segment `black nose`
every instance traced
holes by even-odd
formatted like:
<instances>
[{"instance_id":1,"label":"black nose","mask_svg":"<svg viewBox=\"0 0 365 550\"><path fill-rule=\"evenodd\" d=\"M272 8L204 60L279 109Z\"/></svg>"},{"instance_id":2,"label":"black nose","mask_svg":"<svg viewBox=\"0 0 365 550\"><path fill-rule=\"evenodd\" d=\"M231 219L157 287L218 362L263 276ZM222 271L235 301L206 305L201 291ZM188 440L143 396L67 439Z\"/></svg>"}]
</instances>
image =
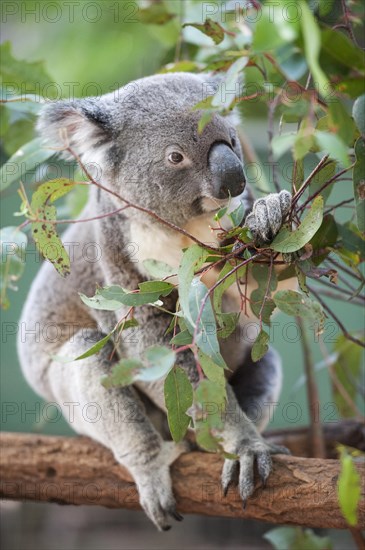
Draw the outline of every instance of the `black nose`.
<instances>
[{"instance_id":1,"label":"black nose","mask_svg":"<svg viewBox=\"0 0 365 550\"><path fill-rule=\"evenodd\" d=\"M213 194L215 198L223 199L240 195L244 189L246 182L242 163L238 157L226 143L214 143L209 151L208 160L210 170L213 177Z\"/></svg>"}]
</instances>

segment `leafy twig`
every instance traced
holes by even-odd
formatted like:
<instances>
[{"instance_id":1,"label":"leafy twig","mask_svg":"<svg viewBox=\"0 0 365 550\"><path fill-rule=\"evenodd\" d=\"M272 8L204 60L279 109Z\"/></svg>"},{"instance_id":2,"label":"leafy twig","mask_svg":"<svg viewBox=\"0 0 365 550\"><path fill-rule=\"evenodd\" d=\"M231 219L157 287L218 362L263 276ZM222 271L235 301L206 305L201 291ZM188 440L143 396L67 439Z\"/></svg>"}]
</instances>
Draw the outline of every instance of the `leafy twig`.
<instances>
[{"instance_id":1,"label":"leafy twig","mask_svg":"<svg viewBox=\"0 0 365 550\"><path fill-rule=\"evenodd\" d=\"M323 301L315 290L307 285L307 286L310 291L316 298L323 308L334 320L336 322L346 338L362 347L365 347L365 343L351 335L347 330L339 319L336 315L327 304Z\"/></svg>"}]
</instances>

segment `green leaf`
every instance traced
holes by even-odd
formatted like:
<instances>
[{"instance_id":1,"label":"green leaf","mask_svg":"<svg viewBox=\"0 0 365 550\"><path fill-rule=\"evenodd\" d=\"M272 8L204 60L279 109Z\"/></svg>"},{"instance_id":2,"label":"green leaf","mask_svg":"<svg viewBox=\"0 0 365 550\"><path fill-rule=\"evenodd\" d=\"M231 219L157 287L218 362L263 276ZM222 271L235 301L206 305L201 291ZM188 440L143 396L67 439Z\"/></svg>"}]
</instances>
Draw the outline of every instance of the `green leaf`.
<instances>
[{"instance_id":1,"label":"green leaf","mask_svg":"<svg viewBox=\"0 0 365 550\"><path fill-rule=\"evenodd\" d=\"M215 317L210 299L208 298L206 301L199 320L195 341L198 347L218 364L225 368L225 363L220 353L220 348L217 336L217 329ZM189 294L189 310L194 321L193 325L190 324L189 319L185 318L189 332L193 334L195 330L196 323L201 309L203 300L208 292L207 288L198 278L194 278L192 282Z\"/></svg>"},{"instance_id":2,"label":"green leaf","mask_svg":"<svg viewBox=\"0 0 365 550\"><path fill-rule=\"evenodd\" d=\"M218 438L214 435L213 435L211 430L209 426L206 422L202 421L195 421L195 427L196 441L200 448L202 448L209 452L222 452L224 451L222 447L219 442Z\"/></svg>"},{"instance_id":3,"label":"green leaf","mask_svg":"<svg viewBox=\"0 0 365 550\"><path fill-rule=\"evenodd\" d=\"M183 330L177 334L171 339L170 343L176 345L181 346L190 344L192 341L192 336L189 331L186 329L184 330Z\"/></svg>"},{"instance_id":4,"label":"green leaf","mask_svg":"<svg viewBox=\"0 0 365 550\"><path fill-rule=\"evenodd\" d=\"M45 103L45 100L41 97L34 94L15 95L7 96L4 90L0 90L0 94L2 101L4 101L3 105L6 109L20 113L30 115L38 115Z\"/></svg>"},{"instance_id":5,"label":"green leaf","mask_svg":"<svg viewBox=\"0 0 365 550\"><path fill-rule=\"evenodd\" d=\"M119 301L110 299L101 295L101 289L98 288L94 296L92 297L88 297L80 292L79 295L81 299L84 304L93 309L109 311L115 311L121 308L124 305Z\"/></svg>"},{"instance_id":6,"label":"green leaf","mask_svg":"<svg viewBox=\"0 0 365 550\"><path fill-rule=\"evenodd\" d=\"M365 243L364 238L355 225L350 222L346 222L345 224L341 224L337 223L338 230L340 242L345 250L348 252L356 254L357 257L358 255L357 264L365 259ZM335 250L337 250L337 246Z\"/></svg>"},{"instance_id":7,"label":"green leaf","mask_svg":"<svg viewBox=\"0 0 365 550\"><path fill-rule=\"evenodd\" d=\"M365 137L365 94L364 94L359 97L356 100L353 106L352 114L356 124L363 137Z\"/></svg>"},{"instance_id":8,"label":"green leaf","mask_svg":"<svg viewBox=\"0 0 365 550\"><path fill-rule=\"evenodd\" d=\"M111 374L102 379L103 386L107 388L124 386L129 385L136 381L144 381L149 382L157 380L164 377L174 365L175 359L175 352L165 346L155 345L145 350L143 358L147 364L147 366L140 360L135 358L129 359L122 359L118 364L113 367Z\"/></svg>"},{"instance_id":9,"label":"green leaf","mask_svg":"<svg viewBox=\"0 0 365 550\"><path fill-rule=\"evenodd\" d=\"M354 194L356 206L356 212L357 226L360 232L365 233L365 203L364 205L365 197L365 138L359 137L355 145L355 149L356 161L353 170L353 180Z\"/></svg>"},{"instance_id":10,"label":"green leaf","mask_svg":"<svg viewBox=\"0 0 365 550\"><path fill-rule=\"evenodd\" d=\"M174 365L176 357L175 353L172 349L159 345L155 345L144 351L144 356L147 360L148 366L140 371L135 380L150 381L162 378L167 375L167 374Z\"/></svg>"},{"instance_id":11,"label":"green leaf","mask_svg":"<svg viewBox=\"0 0 365 550\"><path fill-rule=\"evenodd\" d=\"M111 374L102 378L102 384L106 389L110 389L114 387L119 387L131 385L137 375L143 367L143 365L140 360L134 359L123 359L112 368Z\"/></svg>"},{"instance_id":12,"label":"green leaf","mask_svg":"<svg viewBox=\"0 0 365 550\"><path fill-rule=\"evenodd\" d=\"M291 316L298 316L305 319L313 320L317 322L320 330L324 327L325 316L323 310L320 304L312 300L306 296L298 292L291 290L280 290L282 291L277 291L273 298L276 305L281 311Z\"/></svg>"},{"instance_id":13,"label":"green leaf","mask_svg":"<svg viewBox=\"0 0 365 550\"><path fill-rule=\"evenodd\" d=\"M114 303L117 302L121 304L133 307L147 304L151 304L159 300L162 295L164 297L171 293L175 286L170 283L159 281L148 281L139 284L139 291L132 292L128 291L117 285L101 288L98 293L101 297ZM117 308L111 306L112 310ZM98 309L105 309L104 308L96 308ZM105 305L104 301L101 302Z\"/></svg>"},{"instance_id":14,"label":"green leaf","mask_svg":"<svg viewBox=\"0 0 365 550\"><path fill-rule=\"evenodd\" d=\"M252 276L258 284L258 288L253 290L250 297L250 305L252 311L257 318L261 318L262 322L270 326L270 318L275 308L275 304L271 297L271 293L277 288L277 278L274 270L271 271L271 277L269 282L270 267L266 265L253 264L252 269Z\"/></svg>"},{"instance_id":15,"label":"green leaf","mask_svg":"<svg viewBox=\"0 0 365 550\"><path fill-rule=\"evenodd\" d=\"M195 326L195 321L191 314L189 304L189 297L190 289L195 272L203 265L209 254L207 250L197 245L193 245L187 248L183 254L180 266L178 271L179 291L179 297L181 308L185 317L190 323L191 325Z\"/></svg>"},{"instance_id":16,"label":"green leaf","mask_svg":"<svg viewBox=\"0 0 365 550\"><path fill-rule=\"evenodd\" d=\"M319 172L317 172L310 183L309 189L311 194L313 194L319 191L323 185L327 182L335 175L337 163L333 161L329 163L324 165ZM323 197L324 202L326 202L334 186L330 185L321 192L321 196Z\"/></svg>"},{"instance_id":17,"label":"green leaf","mask_svg":"<svg viewBox=\"0 0 365 550\"><path fill-rule=\"evenodd\" d=\"M152 259L148 259L143 261L143 265L148 272L151 276L157 279L162 279L169 276L173 275L176 271L176 270L164 262Z\"/></svg>"},{"instance_id":18,"label":"green leaf","mask_svg":"<svg viewBox=\"0 0 365 550\"><path fill-rule=\"evenodd\" d=\"M172 437L175 442L182 440L188 428L192 418L185 412L192 406L193 400L193 390L190 381L182 368L175 366L168 375L165 381L164 388L165 402L167 410L168 423Z\"/></svg>"},{"instance_id":19,"label":"green leaf","mask_svg":"<svg viewBox=\"0 0 365 550\"><path fill-rule=\"evenodd\" d=\"M328 28L322 29L321 36L322 48L328 55L345 66L351 68L351 69L356 68L363 71L365 68L364 54L361 48L357 47L349 37L342 32Z\"/></svg>"},{"instance_id":20,"label":"green leaf","mask_svg":"<svg viewBox=\"0 0 365 550\"><path fill-rule=\"evenodd\" d=\"M185 23L183 26L184 29L187 26L192 26L211 38L216 45L222 42L224 38L225 32L222 26L218 23L209 18L207 18L203 24L199 23Z\"/></svg>"},{"instance_id":21,"label":"green leaf","mask_svg":"<svg viewBox=\"0 0 365 550\"><path fill-rule=\"evenodd\" d=\"M314 130L307 126L302 123L301 128L298 133L296 137L293 149L293 153L295 161L301 161L312 149L315 143L314 138Z\"/></svg>"},{"instance_id":22,"label":"green leaf","mask_svg":"<svg viewBox=\"0 0 365 550\"><path fill-rule=\"evenodd\" d=\"M349 167L351 163L348 153L348 146L344 143L342 139L335 134L316 130L314 136L315 136L315 140L320 151L323 151L327 154L333 159L338 161L345 167Z\"/></svg>"},{"instance_id":23,"label":"green leaf","mask_svg":"<svg viewBox=\"0 0 365 550\"><path fill-rule=\"evenodd\" d=\"M211 105L214 107L218 107L222 109L227 109L231 106L235 99L239 97L240 91L241 72L247 64L250 58L246 57L241 57L232 64L226 73L224 81L220 82L218 89L213 98Z\"/></svg>"},{"instance_id":24,"label":"green leaf","mask_svg":"<svg viewBox=\"0 0 365 550\"><path fill-rule=\"evenodd\" d=\"M315 265L320 265L326 256L330 253L331 249L330 247L333 247L337 241L338 237L338 227L336 221L332 215L326 215L323 219L322 223L319 229L309 243L313 249L313 255L311 259Z\"/></svg>"},{"instance_id":25,"label":"green leaf","mask_svg":"<svg viewBox=\"0 0 365 550\"><path fill-rule=\"evenodd\" d=\"M10 304L7 294L7 290L17 291L16 283L20 278L24 271L25 261L25 254L27 242L27 236L16 227L5 227L0 230L1 257L0 274L0 295L1 297L0 304L3 309L7 309Z\"/></svg>"},{"instance_id":26,"label":"green leaf","mask_svg":"<svg viewBox=\"0 0 365 550\"><path fill-rule=\"evenodd\" d=\"M244 202L240 202L237 208L228 214L228 216L230 219L232 223L233 227L239 227L242 222L244 218L245 214L245 209L243 203Z\"/></svg>"},{"instance_id":27,"label":"green leaf","mask_svg":"<svg viewBox=\"0 0 365 550\"><path fill-rule=\"evenodd\" d=\"M251 350L251 357L254 363L260 360L267 352L269 348L269 335L263 330L261 330L258 336L255 341Z\"/></svg>"},{"instance_id":28,"label":"green leaf","mask_svg":"<svg viewBox=\"0 0 365 550\"><path fill-rule=\"evenodd\" d=\"M272 148L275 159L277 160L283 155L290 150L291 150L297 137L297 134L293 132L285 132L280 135L275 136L272 140Z\"/></svg>"},{"instance_id":29,"label":"green leaf","mask_svg":"<svg viewBox=\"0 0 365 550\"><path fill-rule=\"evenodd\" d=\"M266 52L271 50L275 50L292 42L297 38L298 32L298 17L294 6L283 0L269 2L260 9L260 15L255 28L252 45L253 52Z\"/></svg>"},{"instance_id":30,"label":"green leaf","mask_svg":"<svg viewBox=\"0 0 365 550\"><path fill-rule=\"evenodd\" d=\"M247 266L243 266L229 276L213 290L213 305L215 313L218 314L222 312L222 304L223 296L224 292L234 284L240 281L245 275L247 270ZM230 262L226 262L219 274L217 281L219 281L231 271L234 267Z\"/></svg>"},{"instance_id":31,"label":"green leaf","mask_svg":"<svg viewBox=\"0 0 365 550\"><path fill-rule=\"evenodd\" d=\"M352 458L345 449L343 449L340 457L341 465L341 472L338 481L338 492L339 504L343 515L350 526L356 526L358 522L358 506L361 496L361 483L360 476L356 469L354 462Z\"/></svg>"},{"instance_id":32,"label":"green leaf","mask_svg":"<svg viewBox=\"0 0 365 550\"><path fill-rule=\"evenodd\" d=\"M210 381L218 386L225 387L226 381L224 370L221 366L217 365L210 357L205 354L200 350L198 350L198 354L199 362L205 375Z\"/></svg>"},{"instance_id":33,"label":"green leaf","mask_svg":"<svg viewBox=\"0 0 365 550\"><path fill-rule=\"evenodd\" d=\"M138 7L138 18L141 23L146 24L164 25L165 24L175 17L175 15L171 13L166 9L165 5L161 2L157 2L155 1L149 6L145 8Z\"/></svg>"},{"instance_id":34,"label":"green leaf","mask_svg":"<svg viewBox=\"0 0 365 550\"><path fill-rule=\"evenodd\" d=\"M332 366L337 378L345 389L351 399L356 400L356 381L359 381L362 364L362 350L359 345L347 339L345 336L341 335L337 340L334 346L334 350L336 359ZM353 410L343 396L338 390L336 385L333 385L333 393L336 404L342 417L349 418L353 416ZM360 333L357 338L362 338Z\"/></svg>"},{"instance_id":35,"label":"green leaf","mask_svg":"<svg viewBox=\"0 0 365 550\"><path fill-rule=\"evenodd\" d=\"M351 145L353 144L356 128L353 120L347 112L345 107L341 101L337 98L331 98L329 103L328 118L328 122L330 130L336 134L346 145Z\"/></svg>"},{"instance_id":36,"label":"green leaf","mask_svg":"<svg viewBox=\"0 0 365 550\"><path fill-rule=\"evenodd\" d=\"M310 241L312 237L316 234L322 223L323 217L323 199L321 196L317 196L314 200L306 216L298 228L291 232L285 227L282 228L270 246L273 250L284 253L291 253L297 251Z\"/></svg>"},{"instance_id":37,"label":"green leaf","mask_svg":"<svg viewBox=\"0 0 365 550\"><path fill-rule=\"evenodd\" d=\"M319 57L321 46L321 36L319 28L315 19L310 10L308 5L302 0L298 4L301 9L300 23L304 42L304 49L307 62L315 82L320 94L324 97L330 92L330 88L328 78L322 69L319 64Z\"/></svg>"},{"instance_id":38,"label":"green leaf","mask_svg":"<svg viewBox=\"0 0 365 550\"><path fill-rule=\"evenodd\" d=\"M304 529L300 527L276 527L265 533L263 536L267 541L271 543L274 549L279 550L331 550L333 547L332 543L329 537L324 537L316 535L311 529Z\"/></svg>"},{"instance_id":39,"label":"green leaf","mask_svg":"<svg viewBox=\"0 0 365 550\"><path fill-rule=\"evenodd\" d=\"M25 90L28 93L35 92L40 89L46 89L49 94L50 85L53 81L46 72L44 62L39 61L30 63L26 61L16 59L12 56L11 49L11 44L8 40L0 46L1 68L1 75L0 82L4 88L8 85L14 88L16 94L23 94ZM52 99L53 96L48 99Z\"/></svg>"},{"instance_id":40,"label":"green leaf","mask_svg":"<svg viewBox=\"0 0 365 550\"><path fill-rule=\"evenodd\" d=\"M56 231L55 226L52 222L56 220L56 208L50 204L68 193L75 187L75 183L65 178L61 178L56 180L52 180L40 185L33 195L31 201L31 216L42 221L33 221L31 224L33 238L38 249L45 258L50 261L61 276L67 276L70 272L70 259Z\"/></svg>"},{"instance_id":41,"label":"green leaf","mask_svg":"<svg viewBox=\"0 0 365 550\"><path fill-rule=\"evenodd\" d=\"M75 358L73 361L77 361L89 357L98 353L108 342L112 336L114 331L113 331L107 335L95 344L88 350L84 353Z\"/></svg>"},{"instance_id":42,"label":"green leaf","mask_svg":"<svg viewBox=\"0 0 365 550\"><path fill-rule=\"evenodd\" d=\"M199 72L200 68L199 64L193 61L185 60L176 62L172 63L169 63L162 68L159 72L161 74L180 72Z\"/></svg>"},{"instance_id":43,"label":"green leaf","mask_svg":"<svg viewBox=\"0 0 365 550\"><path fill-rule=\"evenodd\" d=\"M363 76L354 76L356 77L343 78L335 84L335 90L342 94L347 94L351 98L356 99L365 92L365 82Z\"/></svg>"},{"instance_id":44,"label":"green leaf","mask_svg":"<svg viewBox=\"0 0 365 550\"><path fill-rule=\"evenodd\" d=\"M210 380L205 379L200 381L198 386L195 391L195 397L196 419L197 422L205 422L209 427L211 429L219 430L223 428L223 416L225 411L226 401L226 396L225 387Z\"/></svg>"},{"instance_id":45,"label":"green leaf","mask_svg":"<svg viewBox=\"0 0 365 550\"><path fill-rule=\"evenodd\" d=\"M56 153L55 151L42 147L42 138L36 138L22 146L19 150L15 152L1 168L0 173L0 191L2 191L14 183L24 179L27 173L33 171L46 160Z\"/></svg>"},{"instance_id":46,"label":"green leaf","mask_svg":"<svg viewBox=\"0 0 365 550\"><path fill-rule=\"evenodd\" d=\"M2 131L2 141L4 149L9 156L13 155L18 149L22 147L25 142L31 141L34 137L34 121L32 120L26 114L26 118L22 118L20 114L18 119L10 123L10 124L6 129L7 117L3 117L4 108L0 106L1 124L5 123L5 127Z\"/></svg>"},{"instance_id":47,"label":"green leaf","mask_svg":"<svg viewBox=\"0 0 365 550\"><path fill-rule=\"evenodd\" d=\"M217 334L220 339L224 339L229 337L233 333L236 328L239 321L240 313L236 312L226 313L219 313L215 312L216 320L217 318L217 323L219 327L217 331Z\"/></svg>"}]
</instances>

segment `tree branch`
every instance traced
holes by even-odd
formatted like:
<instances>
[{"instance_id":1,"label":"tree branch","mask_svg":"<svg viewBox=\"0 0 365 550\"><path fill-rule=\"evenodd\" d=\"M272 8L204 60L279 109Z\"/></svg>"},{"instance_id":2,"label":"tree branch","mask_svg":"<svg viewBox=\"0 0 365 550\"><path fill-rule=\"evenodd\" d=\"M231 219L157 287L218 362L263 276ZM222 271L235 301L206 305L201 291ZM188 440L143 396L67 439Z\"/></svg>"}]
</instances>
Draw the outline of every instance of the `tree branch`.
<instances>
[{"instance_id":1,"label":"tree branch","mask_svg":"<svg viewBox=\"0 0 365 550\"><path fill-rule=\"evenodd\" d=\"M172 467L173 486L180 512L217 516L252 518L280 524L292 524L319 527L346 528L346 523L338 506L336 485L340 469L339 461L281 456L274 457L274 469L264 489L259 485L243 512L241 501L234 487L229 490L227 497L223 497L220 481L222 459L219 455L195 452L182 455ZM62 504L77 504L100 505L112 508L140 509L137 491L129 473L115 461L110 451L90 439L82 437L70 438L8 433L1 433L0 440L2 447L0 497L8 499L54 502ZM360 503L359 518L365 528L365 499ZM356 466L362 476L365 472L365 465L360 463ZM363 484L362 489L365 498L365 488Z\"/></svg>"}]
</instances>

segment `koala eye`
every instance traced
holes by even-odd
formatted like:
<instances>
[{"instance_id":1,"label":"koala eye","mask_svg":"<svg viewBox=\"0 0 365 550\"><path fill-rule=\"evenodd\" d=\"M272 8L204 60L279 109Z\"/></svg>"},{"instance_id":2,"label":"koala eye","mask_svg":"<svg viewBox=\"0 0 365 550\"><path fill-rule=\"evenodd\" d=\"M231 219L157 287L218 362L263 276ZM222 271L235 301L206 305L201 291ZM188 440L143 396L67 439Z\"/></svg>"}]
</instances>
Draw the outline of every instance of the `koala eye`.
<instances>
[{"instance_id":1,"label":"koala eye","mask_svg":"<svg viewBox=\"0 0 365 550\"><path fill-rule=\"evenodd\" d=\"M231 140L232 147L235 147L237 143L236 139L234 138L236 137L232 137Z\"/></svg>"},{"instance_id":2,"label":"koala eye","mask_svg":"<svg viewBox=\"0 0 365 550\"><path fill-rule=\"evenodd\" d=\"M173 152L169 154L168 159L172 164L177 164L181 163L184 159L183 155L181 153L177 152Z\"/></svg>"}]
</instances>

